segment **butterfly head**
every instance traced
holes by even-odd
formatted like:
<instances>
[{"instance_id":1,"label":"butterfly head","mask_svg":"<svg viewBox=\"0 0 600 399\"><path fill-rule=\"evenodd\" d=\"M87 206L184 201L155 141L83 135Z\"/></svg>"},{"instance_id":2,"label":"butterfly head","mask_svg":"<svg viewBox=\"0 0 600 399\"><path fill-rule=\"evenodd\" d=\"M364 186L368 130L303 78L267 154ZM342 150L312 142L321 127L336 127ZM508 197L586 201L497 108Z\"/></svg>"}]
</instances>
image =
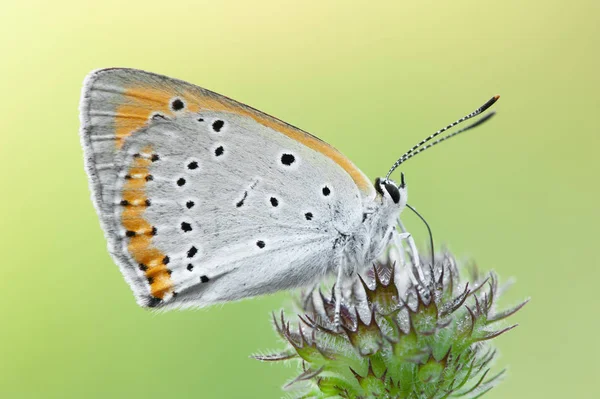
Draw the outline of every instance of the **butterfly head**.
<instances>
[{"instance_id":1,"label":"butterfly head","mask_svg":"<svg viewBox=\"0 0 600 399\"><path fill-rule=\"evenodd\" d=\"M404 178L403 174L399 185L392 180L384 178L377 178L374 183L376 194L372 202L367 207L368 211L365 212L363 222L367 228L370 243L367 257L373 259L380 255L392 238L395 227L399 216L407 204L407 188Z\"/></svg>"},{"instance_id":2,"label":"butterfly head","mask_svg":"<svg viewBox=\"0 0 600 399\"><path fill-rule=\"evenodd\" d=\"M383 204L395 208L403 209L407 202L407 190L403 172L401 175L401 180L399 185L391 179L381 178L377 178L375 181L375 189L381 198Z\"/></svg>"}]
</instances>

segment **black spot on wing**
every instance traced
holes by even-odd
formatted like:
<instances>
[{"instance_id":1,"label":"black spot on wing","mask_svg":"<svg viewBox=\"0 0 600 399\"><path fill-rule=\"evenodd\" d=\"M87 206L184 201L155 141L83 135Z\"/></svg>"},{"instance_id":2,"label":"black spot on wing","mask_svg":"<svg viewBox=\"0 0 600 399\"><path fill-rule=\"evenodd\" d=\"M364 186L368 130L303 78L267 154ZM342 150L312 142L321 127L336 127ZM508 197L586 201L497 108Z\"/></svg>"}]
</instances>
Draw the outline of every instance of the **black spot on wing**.
<instances>
[{"instance_id":1,"label":"black spot on wing","mask_svg":"<svg viewBox=\"0 0 600 399\"><path fill-rule=\"evenodd\" d=\"M188 232L192 231L192 227L190 223L186 222L182 222L181 225L181 227L182 231L187 233Z\"/></svg>"},{"instance_id":2,"label":"black spot on wing","mask_svg":"<svg viewBox=\"0 0 600 399\"><path fill-rule=\"evenodd\" d=\"M187 257L190 258L194 257L197 253L198 251L196 247L194 246L193 246L188 250L187 255Z\"/></svg>"},{"instance_id":3,"label":"black spot on wing","mask_svg":"<svg viewBox=\"0 0 600 399\"><path fill-rule=\"evenodd\" d=\"M285 153L281 156L281 162L283 165L290 166L295 162L295 157L293 154Z\"/></svg>"},{"instance_id":4,"label":"black spot on wing","mask_svg":"<svg viewBox=\"0 0 600 399\"><path fill-rule=\"evenodd\" d=\"M224 121L220 120L217 120L213 122L212 127L215 132L220 132L224 125Z\"/></svg>"},{"instance_id":5,"label":"black spot on wing","mask_svg":"<svg viewBox=\"0 0 600 399\"><path fill-rule=\"evenodd\" d=\"M242 199L236 203L236 207L238 207L238 208L243 206L249 192L245 191Z\"/></svg>"},{"instance_id":6,"label":"black spot on wing","mask_svg":"<svg viewBox=\"0 0 600 399\"><path fill-rule=\"evenodd\" d=\"M161 298L151 297L148 299L147 306L151 308L152 308L156 307L161 304L162 300Z\"/></svg>"},{"instance_id":7,"label":"black spot on wing","mask_svg":"<svg viewBox=\"0 0 600 399\"><path fill-rule=\"evenodd\" d=\"M159 113L153 113L151 116L151 119L154 121L165 120L169 119L164 115Z\"/></svg>"},{"instance_id":8,"label":"black spot on wing","mask_svg":"<svg viewBox=\"0 0 600 399\"><path fill-rule=\"evenodd\" d=\"M178 99L174 99L171 103L171 109L174 111L178 111L182 110L185 106L184 102L181 99L177 98Z\"/></svg>"}]
</instances>

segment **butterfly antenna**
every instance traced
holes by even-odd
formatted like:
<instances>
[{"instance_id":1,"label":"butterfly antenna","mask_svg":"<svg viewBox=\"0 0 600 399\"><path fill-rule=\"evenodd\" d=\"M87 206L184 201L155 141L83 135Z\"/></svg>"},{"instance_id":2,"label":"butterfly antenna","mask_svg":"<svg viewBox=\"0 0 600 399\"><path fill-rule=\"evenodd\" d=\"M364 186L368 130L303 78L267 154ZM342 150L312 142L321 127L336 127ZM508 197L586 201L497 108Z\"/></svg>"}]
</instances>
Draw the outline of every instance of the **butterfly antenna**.
<instances>
[{"instance_id":1,"label":"butterfly antenna","mask_svg":"<svg viewBox=\"0 0 600 399\"><path fill-rule=\"evenodd\" d=\"M433 143L423 148L418 148L441 134L457 125L483 113L495 103L500 97L499 95L495 95L483 105L471 113L463 117L430 135L414 146L397 160L390 169L386 176L386 181L395 169L407 160L411 158L418 153L424 151L424 149L429 148L449 138L478 126L489 119L493 114L488 115L486 118L482 118L475 123L463 129Z\"/></svg>"},{"instance_id":2,"label":"butterfly antenna","mask_svg":"<svg viewBox=\"0 0 600 399\"><path fill-rule=\"evenodd\" d=\"M431 229L429 225L422 215L414 208L411 205L407 204L405 205L413 212L422 220L425 225L427 229L429 234L430 242L431 257L432 267L434 264L434 255L435 257L434 248L434 242L432 233Z\"/></svg>"},{"instance_id":3,"label":"butterfly antenna","mask_svg":"<svg viewBox=\"0 0 600 399\"><path fill-rule=\"evenodd\" d=\"M466 127L441 138L423 147L412 153L403 159L402 163L422 152L438 144L459 134L478 126L487 121L497 113L493 111L478 120L474 123Z\"/></svg>"}]
</instances>

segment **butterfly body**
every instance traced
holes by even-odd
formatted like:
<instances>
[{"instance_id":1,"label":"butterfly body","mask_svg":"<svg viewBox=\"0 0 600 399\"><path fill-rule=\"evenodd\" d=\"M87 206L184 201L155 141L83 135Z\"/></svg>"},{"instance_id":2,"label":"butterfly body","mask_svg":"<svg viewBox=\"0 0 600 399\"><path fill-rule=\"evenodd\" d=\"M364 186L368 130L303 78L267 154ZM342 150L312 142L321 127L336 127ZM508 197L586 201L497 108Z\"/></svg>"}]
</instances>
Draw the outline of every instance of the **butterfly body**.
<instances>
[{"instance_id":1,"label":"butterfly body","mask_svg":"<svg viewBox=\"0 0 600 399\"><path fill-rule=\"evenodd\" d=\"M373 185L349 160L318 138L235 101L184 82L141 71L126 69L108 69L91 73L85 84L81 106L82 139L93 198L107 238L109 250L131 287L140 305L160 308L197 307L255 296L311 284L328 274L349 276L381 254L394 232L396 221L406 202L405 184L398 187L389 180Z\"/></svg>"}]
</instances>

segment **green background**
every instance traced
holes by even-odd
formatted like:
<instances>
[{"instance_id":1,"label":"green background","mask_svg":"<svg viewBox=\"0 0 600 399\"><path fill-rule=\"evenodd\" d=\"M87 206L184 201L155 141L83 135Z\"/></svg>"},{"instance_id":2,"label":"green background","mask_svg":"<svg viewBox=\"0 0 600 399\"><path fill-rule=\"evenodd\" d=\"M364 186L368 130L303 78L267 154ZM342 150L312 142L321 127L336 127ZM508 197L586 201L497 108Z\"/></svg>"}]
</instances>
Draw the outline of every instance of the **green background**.
<instances>
[{"instance_id":1,"label":"green background","mask_svg":"<svg viewBox=\"0 0 600 399\"><path fill-rule=\"evenodd\" d=\"M138 307L109 255L89 195L78 135L78 105L82 80L91 69L115 66L135 67L183 79L230 96L309 131L337 147L372 178L385 173L393 161L418 140L476 107L496 93L503 95L491 123L416 158L403 167L410 189L410 202L428 218L439 244L446 243L460 259L476 259L481 267L518 280L504 304L531 296L533 301L513 318L521 326L496 340L502 355L496 367L509 365L509 377L486 398L552 398L599 397L598 289L600 277L598 247L598 163L600 87L600 4L597 0L495 1L293 1L105 1L70 1L4 1L0 7L0 98L2 143L0 147L2 273L0 277L0 397L131 398L200 398L281 397L280 387L295 371L295 367L262 364L247 357L258 350L281 348L269 321L269 311L279 309L290 297L286 293L201 310L153 314ZM425 230L412 214L403 217L420 242L425 242Z\"/></svg>"}]
</instances>

